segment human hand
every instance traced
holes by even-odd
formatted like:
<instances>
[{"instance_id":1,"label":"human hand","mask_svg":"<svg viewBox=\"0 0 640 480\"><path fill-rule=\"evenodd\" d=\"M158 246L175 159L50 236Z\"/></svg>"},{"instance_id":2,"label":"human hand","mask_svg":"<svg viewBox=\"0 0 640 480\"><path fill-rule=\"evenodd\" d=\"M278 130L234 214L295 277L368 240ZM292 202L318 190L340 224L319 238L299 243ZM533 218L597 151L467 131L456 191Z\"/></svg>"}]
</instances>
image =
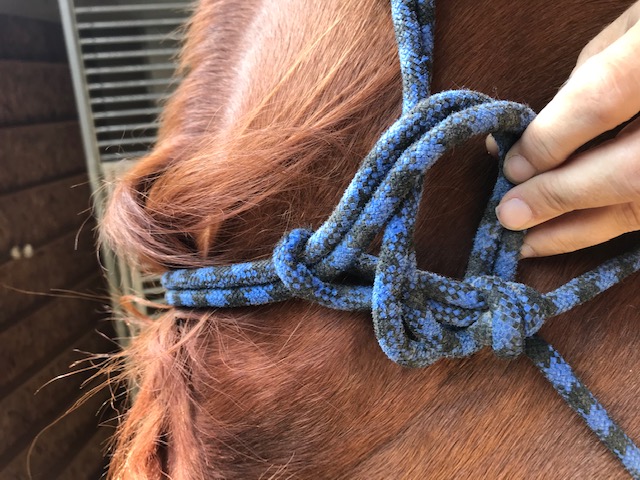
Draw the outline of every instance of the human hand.
<instances>
[{"instance_id":1,"label":"human hand","mask_svg":"<svg viewBox=\"0 0 640 480\"><path fill-rule=\"evenodd\" d=\"M569 79L553 99L532 122L521 138L507 154L504 169L507 178L518 185L506 194L497 209L498 218L505 227L514 230L528 229L521 252L523 257L544 256L568 252L598 244L627 232L640 230L640 117L628 124L615 138L596 147L572 156L574 151L597 136L630 120L640 112L640 0L583 48ZM496 150L495 142L490 138L487 143L489 150Z\"/></svg>"}]
</instances>

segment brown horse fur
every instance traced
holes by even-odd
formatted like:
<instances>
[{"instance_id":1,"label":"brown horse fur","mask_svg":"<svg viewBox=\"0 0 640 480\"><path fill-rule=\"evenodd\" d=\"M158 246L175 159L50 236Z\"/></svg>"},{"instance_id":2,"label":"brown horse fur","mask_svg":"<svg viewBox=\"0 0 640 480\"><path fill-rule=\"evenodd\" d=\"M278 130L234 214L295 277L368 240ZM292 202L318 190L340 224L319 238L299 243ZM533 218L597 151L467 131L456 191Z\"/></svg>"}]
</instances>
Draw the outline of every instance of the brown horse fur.
<instances>
[{"instance_id":1,"label":"brown horse fur","mask_svg":"<svg viewBox=\"0 0 640 480\"><path fill-rule=\"evenodd\" d=\"M110 472L112 478L233 479L613 478L624 475L621 466L551 388L526 358L506 362L485 351L469 359L444 361L423 370L404 369L387 360L376 344L369 315L333 311L298 300L259 308L201 311L170 311L147 325L126 352L126 375L140 390L119 430ZM186 77L165 110L158 146L118 184L103 225L104 238L121 254L153 271L265 258L285 230L300 226L317 227L329 214L366 152L400 113L400 76L388 1L202 0L190 24L181 67ZM438 2L434 90L467 87L541 108L567 78L582 46L630 5L630 0L560 1L450 0ZM634 324L639 306L634 277L592 302L549 322L541 333L560 350L628 433L640 440L639 402L640 331ZM496 167L478 141L445 157L430 173L415 237L420 267L449 275L461 275ZM601 247L565 256L522 262L520 279L544 292L638 241L629 236Z\"/></svg>"}]
</instances>

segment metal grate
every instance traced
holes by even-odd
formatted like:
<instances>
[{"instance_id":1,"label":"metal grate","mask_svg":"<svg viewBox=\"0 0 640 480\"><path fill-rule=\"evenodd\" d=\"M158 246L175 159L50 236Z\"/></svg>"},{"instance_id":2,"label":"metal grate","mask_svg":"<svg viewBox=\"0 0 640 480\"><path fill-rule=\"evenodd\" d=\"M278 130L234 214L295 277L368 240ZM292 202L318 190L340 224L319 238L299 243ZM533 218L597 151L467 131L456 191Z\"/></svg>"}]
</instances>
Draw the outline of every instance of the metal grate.
<instances>
[{"instance_id":1,"label":"metal grate","mask_svg":"<svg viewBox=\"0 0 640 480\"><path fill-rule=\"evenodd\" d=\"M146 154L156 141L157 121L163 102L172 92L179 80L175 75L175 60L182 38L181 27L188 19L193 1L134 0L133 4L125 0L58 0L61 13L71 68L88 168L94 194L95 211L99 219L102 215L103 205L109 193L103 186L106 180L108 185L126 170L133 160ZM154 301L161 300L162 294L156 278L143 276L104 250L102 256L112 290L112 299L115 307L120 293L133 293ZM126 338L129 332L122 326L119 335Z\"/></svg>"},{"instance_id":2,"label":"metal grate","mask_svg":"<svg viewBox=\"0 0 640 480\"><path fill-rule=\"evenodd\" d=\"M70 18L78 48L77 57L85 89L84 95L89 102L85 107L94 129L94 134L100 162L109 162L122 158L138 157L146 153L155 140L157 126L156 119L160 109L159 104L170 94L178 79L174 77L174 59L178 52L181 35L178 29L188 18L190 2L165 2L136 0L137 4L123 4L115 0L107 0L97 4L88 0L60 0L61 5Z\"/></svg>"}]
</instances>

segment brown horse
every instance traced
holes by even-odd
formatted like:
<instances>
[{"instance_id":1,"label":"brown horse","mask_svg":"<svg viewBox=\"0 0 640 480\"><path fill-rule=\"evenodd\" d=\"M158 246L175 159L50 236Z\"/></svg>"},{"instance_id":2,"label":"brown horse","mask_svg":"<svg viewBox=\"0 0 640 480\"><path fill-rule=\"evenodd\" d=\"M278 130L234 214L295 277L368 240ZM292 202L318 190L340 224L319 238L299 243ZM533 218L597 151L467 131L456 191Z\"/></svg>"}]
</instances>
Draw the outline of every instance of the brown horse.
<instances>
[{"instance_id":1,"label":"brown horse","mask_svg":"<svg viewBox=\"0 0 640 480\"><path fill-rule=\"evenodd\" d=\"M622 468L526 358L508 362L485 352L464 360L447 360L425 369L405 369L389 361L376 344L369 314L332 311L300 300L257 308L202 311L170 311L147 325L126 353L127 375L138 387L137 397L120 427L110 473L113 478L232 479L285 478L338 479L511 478L610 478L624 476ZM316 228L327 218L360 162L382 132L401 114L400 72L388 1L201 0L189 28L181 62L185 79L165 110L159 144L118 185L103 226L104 237L122 254L152 270L222 264L267 257L284 232L299 226ZM451 0L438 2L433 90L466 87L501 98L525 102L539 111L567 78L583 45L629 6L632 0L562 1ZM640 331L631 323L638 315L637 276L594 300L550 322L541 332L564 355L631 437L640 439L639 395ZM415 240L420 268L460 277L497 167L479 140L446 156L429 173ZM519 279L545 292L630 246L638 237L629 236L600 247L560 257L522 261Z\"/></svg>"}]
</instances>

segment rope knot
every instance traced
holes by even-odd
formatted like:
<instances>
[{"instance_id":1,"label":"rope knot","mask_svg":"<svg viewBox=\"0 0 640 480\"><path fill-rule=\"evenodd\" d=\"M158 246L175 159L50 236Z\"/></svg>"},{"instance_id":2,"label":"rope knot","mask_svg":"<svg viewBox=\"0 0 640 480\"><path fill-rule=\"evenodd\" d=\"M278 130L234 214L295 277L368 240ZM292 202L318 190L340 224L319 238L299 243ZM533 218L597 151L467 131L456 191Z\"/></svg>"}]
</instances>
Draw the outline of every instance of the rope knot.
<instances>
[{"instance_id":1,"label":"rope knot","mask_svg":"<svg viewBox=\"0 0 640 480\"><path fill-rule=\"evenodd\" d=\"M497 356L511 358L518 356L524 352L525 339L537 332L544 322L547 310L544 297L534 289L521 283L508 281L492 275L474 276L468 280L469 284L481 294L486 305L487 309L476 324L481 343L491 347Z\"/></svg>"},{"instance_id":2,"label":"rope knot","mask_svg":"<svg viewBox=\"0 0 640 480\"><path fill-rule=\"evenodd\" d=\"M274 250L273 259L275 270L287 289L294 292L299 295L303 292L313 287L315 277L305 262L305 248L307 243L313 232L307 229L299 228L286 233Z\"/></svg>"},{"instance_id":3,"label":"rope knot","mask_svg":"<svg viewBox=\"0 0 640 480\"><path fill-rule=\"evenodd\" d=\"M275 249L272 258L275 271L285 288L295 297L306 299L328 307L344 310L352 310L367 301L367 295L357 290L353 291L347 286L332 282L336 276L327 276L317 272L317 264L307 257L308 243L314 232L307 229L299 228L291 231L285 235Z\"/></svg>"}]
</instances>

